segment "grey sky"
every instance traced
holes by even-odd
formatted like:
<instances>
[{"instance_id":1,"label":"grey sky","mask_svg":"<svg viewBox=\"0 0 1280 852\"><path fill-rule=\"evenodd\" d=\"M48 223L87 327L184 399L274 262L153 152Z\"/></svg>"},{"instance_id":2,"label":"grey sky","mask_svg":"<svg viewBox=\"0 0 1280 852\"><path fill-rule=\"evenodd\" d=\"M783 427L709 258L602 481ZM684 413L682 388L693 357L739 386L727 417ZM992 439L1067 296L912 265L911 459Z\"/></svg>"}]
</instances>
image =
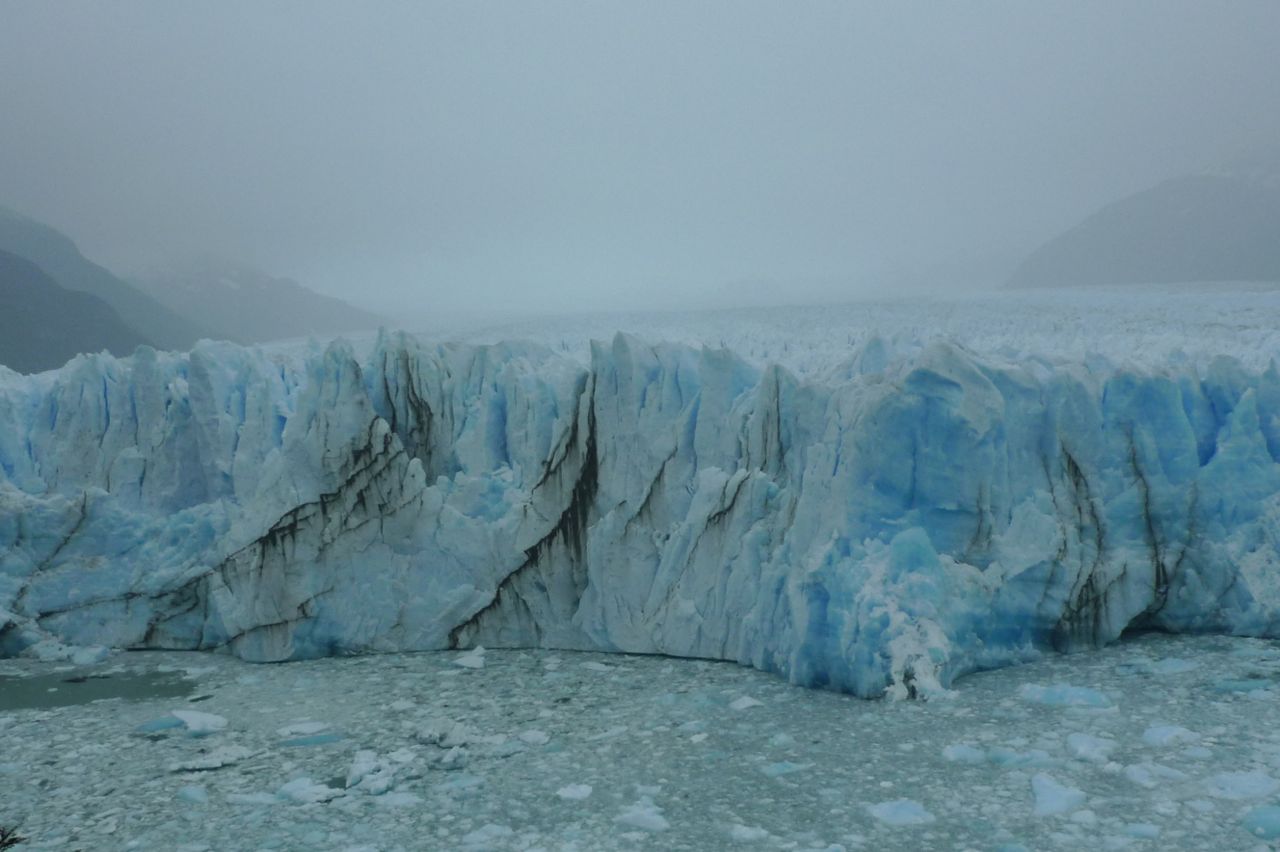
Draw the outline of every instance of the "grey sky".
<instances>
[{"instance_id":1,"label":"grey sky","mask_svg":"<svg viewBox=\"0 0 1280 852\"><path fill-rule=\"evenodd\" d=\"M833 295L836 281L871 284L983 258L1015 256L1105 202L1173 175L1214 166L1248 147L1280 140L1280 2L1261 2L759 3L751 2L503 3L6 2L0 15L0 202L64 228L92 258L125 272L191 253L224 253L378 309L597 308L713 300L738 292L776 294L769 281L807 281L799 295Z\"/></svg>"}]
</instances>

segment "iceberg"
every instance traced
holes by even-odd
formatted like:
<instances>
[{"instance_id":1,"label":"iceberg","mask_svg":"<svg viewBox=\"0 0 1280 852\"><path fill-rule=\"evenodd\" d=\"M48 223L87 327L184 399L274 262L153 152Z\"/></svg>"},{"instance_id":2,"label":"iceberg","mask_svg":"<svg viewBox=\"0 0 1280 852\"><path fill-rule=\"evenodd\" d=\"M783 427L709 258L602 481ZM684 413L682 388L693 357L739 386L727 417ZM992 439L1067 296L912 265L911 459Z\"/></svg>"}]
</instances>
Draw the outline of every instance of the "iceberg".
<instances>
[{"instance_id":1,"label":"iceberg","mask_svg":"<svg viewBox=\"0 0 1280 852\"><path fill-rule=\"evenodd\" d=\"M385 332L360 355L343 341L293 354L205 342L182 355L141 348L132 357L80 356L58 371L27 377L0 370L0 656L53 644L222 651L260 662L352 653L521 646L648 653L738 661L804 684L865 696L930 697L967 672L1109 643L1131 628L1280 636L1280 372L1224 357L1157 368L981 355L945 339L897 350L872 338L838 370L802 378L777 365L756 366L724 349L649 343L621 334L580 360L535 344L442 344Z\"/></svg>"}]
</instances>

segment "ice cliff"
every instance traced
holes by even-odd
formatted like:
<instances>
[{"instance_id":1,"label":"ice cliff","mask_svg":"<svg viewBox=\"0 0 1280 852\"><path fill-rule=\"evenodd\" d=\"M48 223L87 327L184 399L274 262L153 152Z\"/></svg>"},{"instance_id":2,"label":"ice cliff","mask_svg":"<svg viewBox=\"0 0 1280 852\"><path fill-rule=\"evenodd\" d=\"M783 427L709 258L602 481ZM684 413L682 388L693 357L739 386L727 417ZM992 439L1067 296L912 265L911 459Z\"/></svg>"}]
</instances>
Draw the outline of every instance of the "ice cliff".
<instances>
[{"instance_id":1,"label":"ice cliff","mask_svg":"<svg viewBox=\"0 0 1280 852\"><path fill-rule=\"evenodd\" d=\"M980 356L944 341L897 354L874 340L827 378L801 380L776 365L759 369L723 350L645 344L624 336L593 347L587 364L532 345L430 345L402 335L384 335L360 358L342 343L299 359L208 343L189 353L80 357L58 372L25 377L0 372L0 656L52 641L137 648L218 649L261 662L367 651L534 645L728 659L778 673L798 683L874 695L928 696L965 672L1111 641L1129 627L1280 636L1280 374L1226 358L1156 370L1127 368L1099 359L1074 364Z\"/></svg>"}]
</instances>

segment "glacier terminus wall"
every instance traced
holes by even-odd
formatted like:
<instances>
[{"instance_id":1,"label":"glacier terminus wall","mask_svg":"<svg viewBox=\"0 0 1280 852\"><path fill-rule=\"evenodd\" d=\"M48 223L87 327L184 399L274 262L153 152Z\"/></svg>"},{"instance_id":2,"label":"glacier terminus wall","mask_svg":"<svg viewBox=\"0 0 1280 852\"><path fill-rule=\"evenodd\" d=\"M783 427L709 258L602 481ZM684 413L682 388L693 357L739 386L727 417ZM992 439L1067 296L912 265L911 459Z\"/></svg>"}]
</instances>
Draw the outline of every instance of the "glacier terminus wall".
<instances>
[{"instance_id":1,"label":"glacier terminus wall","mask_svg":"<svg viewBox=\"0 0 1280 852\"><path fill-rule=\"evenodd\" d=\"M650 344L623 335L593 347L586 363L532 344L429 344L406 335L385 333L365 356L341 342L296 359L210 342L182 355L141 349L129 359L83 355L59 371L29 377L0 373L0 656L48 644L222 650L259 662L363 652L502 646L608 650L733 660L800 682L869 696L929 697L966 672L1110 642L1130 628L1280 636L1280 374L1223 357L1206 364L1130 369L1100 359L1074 364L1003 360L940 341L902 353L874 339L825 377L800 379L779 366L756 367L725 350Z\"/></svg>"}]
</instances>

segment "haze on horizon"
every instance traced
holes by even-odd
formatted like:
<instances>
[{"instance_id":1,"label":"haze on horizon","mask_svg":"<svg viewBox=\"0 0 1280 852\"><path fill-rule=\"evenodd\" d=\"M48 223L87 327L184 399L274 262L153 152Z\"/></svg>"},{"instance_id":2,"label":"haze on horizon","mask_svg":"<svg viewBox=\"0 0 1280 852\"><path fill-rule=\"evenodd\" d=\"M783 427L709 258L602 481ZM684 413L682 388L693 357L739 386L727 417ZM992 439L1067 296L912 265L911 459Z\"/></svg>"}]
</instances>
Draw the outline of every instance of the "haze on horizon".
<instances>
[{"instance_id":1,"label":"haze on horizon","mask_svg":"<svg viewBox=\"0 0 1280 852\"><path fill-rule=\"evenodd\" d=\"M443 311L562 311L835 299L918 284L961 284L1006 270L1030 249L1101 205L1169 177L1215 167L1248 150L1280 141L1280 5L1272 2L834 3L537 3L131 2L10 2L0 11L0 202L73 235L86 255L126 274L209 253L242 260L361 305L404 317Z\"/></svg>"}]
</instances>

